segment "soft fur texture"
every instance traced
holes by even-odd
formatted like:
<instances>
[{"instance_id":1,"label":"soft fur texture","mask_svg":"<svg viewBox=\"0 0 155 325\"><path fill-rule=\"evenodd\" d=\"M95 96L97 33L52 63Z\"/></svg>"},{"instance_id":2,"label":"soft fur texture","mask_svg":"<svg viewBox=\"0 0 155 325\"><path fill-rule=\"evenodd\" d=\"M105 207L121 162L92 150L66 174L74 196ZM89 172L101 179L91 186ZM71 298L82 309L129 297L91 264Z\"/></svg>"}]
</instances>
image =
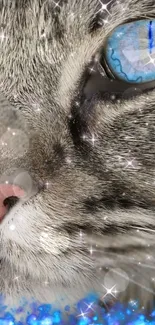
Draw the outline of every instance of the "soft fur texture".
<instances>
[{"instance_id":1,"label":"soft fur texture","mask_svg":"<svg viewBox=\"0 0 155 325\"><path fill-rule=\"evenodd\" d=\"M116 286L118 293L117 297L122 300L140 298L142 305L150 306L154 299L154 281L155 177L155 90L149 90L145 93L140 92L136 97L132 98L108 99L98 93L86 100L84 91L94 59L104 45L107 36L117 26L127 21L141 17L148 18L155 16L155 3L150 0L125 0L114 2L109 4L110 15L106 15L106 11L100 12L101 4L100 0L62 0L57 5L51 0L0 0L0 25L1 29L0 50L0 72L1 110L1 153L0 166L1 182L10 181L27 187L28 195L24 202L20 202L10 210L0 225L0 290L6 297L6 303L19 303L19 297L34 297L42 302L53 302L65 296L65 304L74 302L93 289L100 293L101 298L105 293L105 274L112 268L118 269L111 276L118 275ZM129 276L129 284L122 289L123 280L128 281ZM13 128L16 134L15 141L10 134ZM105 25L101 23L104 19L109 19ZM101 78L107 79L106 74ZM106 92L110 93L110 86Z\"/></svg>"}]
</instances>

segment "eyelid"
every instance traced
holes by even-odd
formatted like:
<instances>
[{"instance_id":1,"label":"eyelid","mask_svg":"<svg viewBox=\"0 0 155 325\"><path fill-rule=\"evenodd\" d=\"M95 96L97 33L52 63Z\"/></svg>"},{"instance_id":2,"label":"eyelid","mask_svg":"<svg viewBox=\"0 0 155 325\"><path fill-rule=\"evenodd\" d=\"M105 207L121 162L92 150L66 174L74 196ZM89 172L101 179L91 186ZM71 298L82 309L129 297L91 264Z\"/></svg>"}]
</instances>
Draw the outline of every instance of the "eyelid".
<instances>
[{"instance_id":1,"label":"eyelid","mask_svg":"<svg viewBox=\"0 0 155 325\"><path fill-rule=\"evenodd\" d=\"M132 82L130 83L126 81L122 81L121 79L117 78L116 77L109 68L105 59L104 55L103 53L102 60L102 66L103 68L110 80L115 81L117 85L117 82L119 82L120 87L126 89L130 87L136 87L137 89L146 90L148 89L155 88L155 80L151 81L145 83L145 82L137 84L137 83Z\"/></svg>"},{"instance_id":2,"label":"eyelid","mask_svg":"<svg viewBox=\"0 0 155 325\"><path fill-rule=\"evenodd\" d=\"M139 90L141 93L148 90L149 91L155 88L155 81L140 84L134 83L130 83L117 79L112 79L102 76L100 72L98 70L97 72L90 76L90 77L84 88L84 94L87 98L88 99L92 97L95 93L112 93L121 94L127 90L131 89L138 93Z\"/></svg>"}]
</instances>

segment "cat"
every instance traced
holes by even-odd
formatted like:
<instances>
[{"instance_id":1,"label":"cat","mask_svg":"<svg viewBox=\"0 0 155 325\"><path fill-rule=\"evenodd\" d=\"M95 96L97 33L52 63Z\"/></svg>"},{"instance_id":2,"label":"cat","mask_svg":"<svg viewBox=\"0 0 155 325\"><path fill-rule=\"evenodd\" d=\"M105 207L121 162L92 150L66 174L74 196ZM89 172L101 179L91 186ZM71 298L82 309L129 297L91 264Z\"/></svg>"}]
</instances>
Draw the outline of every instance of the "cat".
<instances>
[{"instance_id":1,"label":"cat","mask_svg":"<svg viewBox=\"0 0 155 325\"><path fill-rule=\"evenodd\" d=\"M155 17L155 2L150 0L127 0L106 2L98 0L62 0L58 1L46 0L0 0L0 107L1 111L0 130L0 189L5 198L0 204L7 207L5 215L1 215L0 232L0 291L4 296L7 305L19 305L21 297L29 299L33 298L41 302L56 302L60 305L73 304L90 292L96 292L102 302L112 298L124 301L139 299L141 306L148 308L154 303L154 268L155 194L155 92L153 88L139 91L135 96L130 96L132 89L127 84L122 91L119 83L120 93L112 98L112 84L100 63L101 53L106 39L114 28L130 20L135 20L141 17L149 19ZM14 188L14 194L4 195L5 184L8 192ZM19 195L19 189L23 189L24 195Z\"/></svg>"}]
</instances>

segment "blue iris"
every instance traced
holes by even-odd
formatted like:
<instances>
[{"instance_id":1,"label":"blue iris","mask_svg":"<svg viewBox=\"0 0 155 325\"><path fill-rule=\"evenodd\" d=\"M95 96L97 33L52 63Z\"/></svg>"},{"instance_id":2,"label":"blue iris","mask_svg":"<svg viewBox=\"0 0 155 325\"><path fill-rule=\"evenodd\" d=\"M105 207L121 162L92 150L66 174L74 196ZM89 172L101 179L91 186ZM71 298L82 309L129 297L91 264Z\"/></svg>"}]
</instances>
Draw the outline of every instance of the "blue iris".
<instances>
[{"instance_id":1,"label":"blue iris","mask_svg":"<svg viewBox=\"0 0 155 325\"><path fill-rule=\"evenodd\" d=\"M109 36L107 40L106 46L105 55L106 62L113 75L117 78L125 81L131 83L143 83L155 80L155 20L140 20L118 26Z\"/></svg>"}]
</instances>

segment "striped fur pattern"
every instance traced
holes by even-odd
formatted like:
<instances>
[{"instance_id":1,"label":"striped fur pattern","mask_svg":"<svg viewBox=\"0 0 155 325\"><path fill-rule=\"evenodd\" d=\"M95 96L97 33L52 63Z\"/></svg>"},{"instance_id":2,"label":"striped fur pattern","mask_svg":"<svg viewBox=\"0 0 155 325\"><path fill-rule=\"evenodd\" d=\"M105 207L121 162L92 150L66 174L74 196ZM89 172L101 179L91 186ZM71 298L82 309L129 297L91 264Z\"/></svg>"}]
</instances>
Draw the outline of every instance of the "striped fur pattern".
<instances>
[{"instance_id":1,"label":"striped fur pattern","mask_svg":"<svg viewBox=\"0 0 155 325\"><path fill-rule=\"evenodd\" d=\"M59 301L60 295L64 297L66 303L73 303L91 290L98 291L102 297L105 293L105 280L107 272L112 272L108 282L116 285L118 299L126 300L140 298L142 305L149 306L153 303L154 297L155 205L155 90L140 91L136 97L113 99L102 96L98 93L87 99L84 92L86 84L91 76L90 70L101 50L109 33L117 26L127 21L141 17L149 19L155 17L155 3L150 0L131 0L113 1L108 6L109 15L105 10L101 11L101 0L61 0L57 3L51 0L0 0L0 90L2 94L0 108L1 112L0 131L1 138L6 135L5 141L9 141L8 127L18 130L21 136L22 146L18 151L16 142L11 143L11 150L7 150L7 146L0 145L0 169L1 181L12 176L15 183L19 175L25 172L38 189L37 193L23 202L18 202L9 212L0 226L0 290L6 297L6 303L18 302L21 297L34 297L42 302ZM104 80L108 82L106 74L102 71ZM107 18L107 24L102 23Z\"/></svg>"}]
</instances>

